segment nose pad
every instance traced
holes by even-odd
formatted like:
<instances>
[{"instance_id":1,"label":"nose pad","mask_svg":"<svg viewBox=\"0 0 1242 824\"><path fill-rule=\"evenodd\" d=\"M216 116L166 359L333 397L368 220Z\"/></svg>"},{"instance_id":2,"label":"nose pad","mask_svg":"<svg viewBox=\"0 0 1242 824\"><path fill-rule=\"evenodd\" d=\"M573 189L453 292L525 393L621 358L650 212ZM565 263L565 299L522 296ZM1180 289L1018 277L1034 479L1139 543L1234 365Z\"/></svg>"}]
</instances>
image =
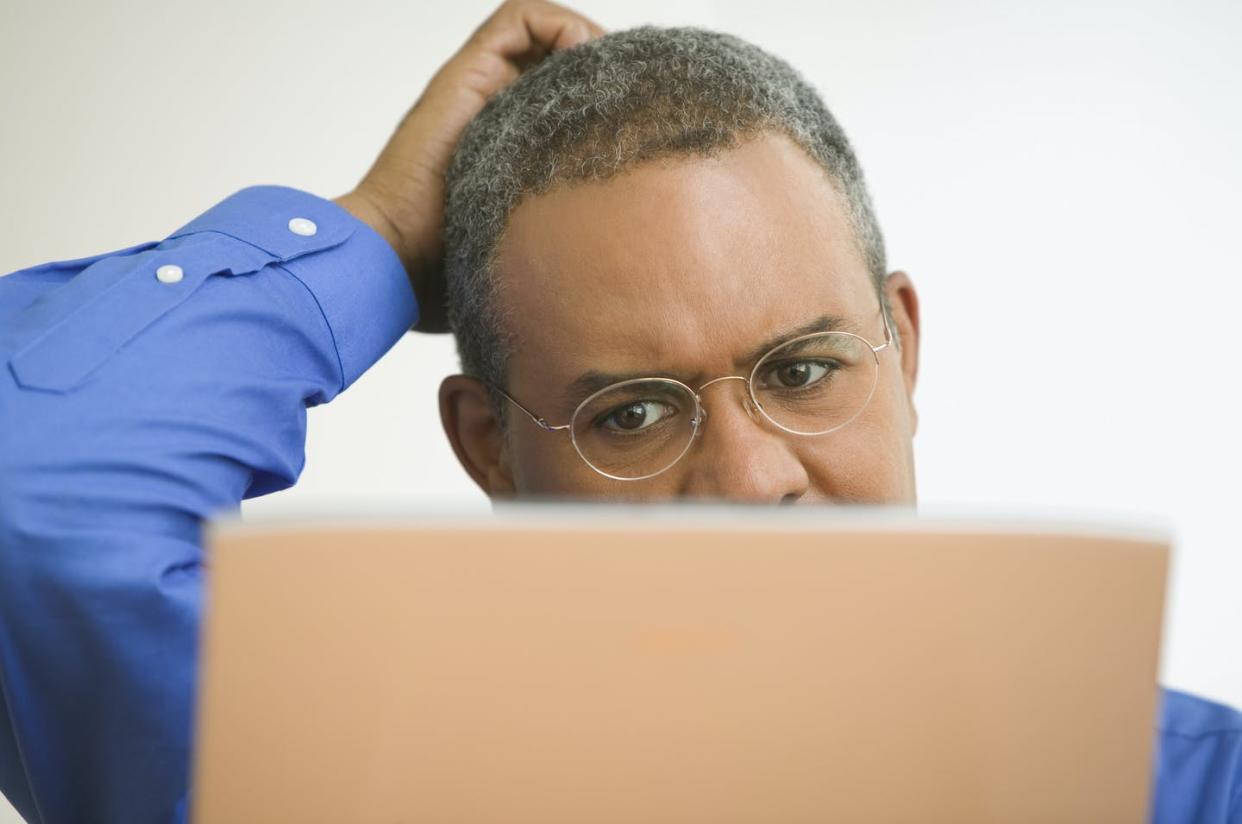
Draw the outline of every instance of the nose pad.
<instances>
[{"instance_id":1,"label":"nose pad","mask_svg":"<svg viewBox=\"0 0 1242 824\"><path fill-rule=\"evenodd\" d=\"M743 405L751 420L757 423L760 422L759 411L749 393L747 393L743 399Z\"/></svg>"},{"instance_id":2,"label":"nose pad","mask_svg":"<svg viewBox=\"0 0 1242 824\"><path fill-rule=\"evenodd\" d=\"M742 404L748 416L753 422L762 424L762 413L754 401L748 387L743 393ZM703 404L700 394L695 394L699 412L698 417L692 420L692 425L699 430L706 421L708 414L708 408ZM713 384L725 381L745 381L746 379L740 376L724 376L707 382L700 387L699 392Z\"/></svg>"}]
</instances>

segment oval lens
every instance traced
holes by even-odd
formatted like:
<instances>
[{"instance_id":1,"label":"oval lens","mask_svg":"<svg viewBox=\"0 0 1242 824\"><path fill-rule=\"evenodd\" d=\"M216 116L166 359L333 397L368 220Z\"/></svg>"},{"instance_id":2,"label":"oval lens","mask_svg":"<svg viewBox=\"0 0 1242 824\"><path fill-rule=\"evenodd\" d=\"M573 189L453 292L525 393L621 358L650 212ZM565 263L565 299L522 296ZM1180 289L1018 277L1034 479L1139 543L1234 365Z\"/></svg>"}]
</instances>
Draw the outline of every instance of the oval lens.
<instances>
[{"instance_id":1,"label":"oval lens","mask_svg":"<svg viewBox=\"0 0 1242 824\"><path fill-rule=\"evenodd\" d=\"M694 437L696 406L693 394L679 382L663 379L640 379L607 387L588 398L576 411L571 422L571 433L574 445L583 459L600 473L616 479L638 480L660 473L674 463L685 453Z\"/></svg>"},{"instance_id":2,"label":"oval lens","mask_svg":"<svg viewBox=\"0 0 1242 824\"><path fill-rule=\"evenodd\" d=\"M826 332L795 339L772 351L759 362L752 373L751 384L757 406L774 423L786 431L808 435L824 434L844 426L860 413L873 395L878 373L878 360L870 345L859 336L842 332Z\"/></svg>"}]
</instances>

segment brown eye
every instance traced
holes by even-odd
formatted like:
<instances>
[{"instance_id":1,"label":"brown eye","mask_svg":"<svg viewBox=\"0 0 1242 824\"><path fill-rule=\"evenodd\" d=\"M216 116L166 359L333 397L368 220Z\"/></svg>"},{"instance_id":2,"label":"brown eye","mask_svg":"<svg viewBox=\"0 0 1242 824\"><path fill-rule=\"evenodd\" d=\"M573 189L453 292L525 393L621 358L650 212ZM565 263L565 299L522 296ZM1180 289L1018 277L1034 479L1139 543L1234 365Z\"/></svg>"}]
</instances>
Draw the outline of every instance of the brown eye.
<instances>
[{"instance_id":1,"label":"brown eye","mask_svg":"<svg viewBox=\"0 0 1242 824\"><path fill-rule=\"evenodd\" d=\"M822 380L837 368L834 364L822 361L800 360L784 362L773 367L770 374L774 376L779 386L785 388L798 388L807 386Z\"/></svg>"},{"instance_id":2,"label":"brown eye","mask_svg":"<svg viewBox=\"0 0 1242 824\"><path fill-rule=\"evenodd\" d=\"M617 408L602 417L600 424L603 428L615 431L636 432L645 429L666 418L676 411L670 406L655 400L645 400L628 404Z\"/></svg>"}]
</instances>

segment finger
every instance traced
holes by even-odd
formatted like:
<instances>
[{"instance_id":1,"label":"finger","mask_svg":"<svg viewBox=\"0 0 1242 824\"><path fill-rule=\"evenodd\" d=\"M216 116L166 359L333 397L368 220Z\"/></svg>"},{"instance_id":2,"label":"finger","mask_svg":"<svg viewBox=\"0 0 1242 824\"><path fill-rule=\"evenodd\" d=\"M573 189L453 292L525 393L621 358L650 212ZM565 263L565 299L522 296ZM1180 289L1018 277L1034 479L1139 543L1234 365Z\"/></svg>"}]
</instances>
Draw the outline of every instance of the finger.
<instances>
[{"instance_id":1,"label":"finger","mask_svg":"<svg viewBox=\"0 0 1242 824\"><path fill-rule=\"evenodd\" d=\"M600 25L590 18L580 13L577 13L586 25L592 39L600 37L607 33L607 29Z\"/></svg>"},{"instance_id":2,"label":"finger","mask_svg":"<svg viewBox=\"0 0 1242 824\"><path fill-rule=\"evenodd\" d=\"M585 16L551 3L531 7L526 18L526 24L533 41L538 45L554 50L570 48L600 36L606 32L603 28Z\"/></svg>"},{"instance_id":3,"label":"finger","mask_svg":"<svg viewBox=\"0 0 1242 824\"><path fill-rule=\"evenodd\" d=\"M570 48L590 40L592 35L585 21L533 16L527 19L526 24L532 39L537 46L553 51Z\"/></svg>"},{"instance_id":4,"label":"finger","mask_svg":"<svg viewBox=\"0 0 1242 824\"><path fill-rule=\"evenodd\" d=\"M520 2L503 5L479 30L475 36L482 47L509 60L520 63L528 63L543 56L549 51L567 48L583 43L603 33L602 27L580 14L552 3L540 0L535 2Z\"/></svg>"}]
</instances>

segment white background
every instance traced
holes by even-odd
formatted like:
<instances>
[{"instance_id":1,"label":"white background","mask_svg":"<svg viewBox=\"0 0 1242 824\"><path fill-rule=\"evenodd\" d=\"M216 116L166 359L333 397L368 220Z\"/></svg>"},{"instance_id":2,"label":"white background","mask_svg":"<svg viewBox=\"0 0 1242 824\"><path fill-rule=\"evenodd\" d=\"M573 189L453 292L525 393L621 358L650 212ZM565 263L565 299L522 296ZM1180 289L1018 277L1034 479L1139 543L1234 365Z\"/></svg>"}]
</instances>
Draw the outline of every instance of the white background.
<instances>
[{"instance_id":1,"label":"white background","mask_svg":"<svg viewBox=\"0 0 1242 824\"><path fill-rule=\"evenodd\" d=\"M599 0L578 5L610 29L645 23L702 25L740 34L790 60L817 86L854 141L869 177L894 266L909 270L922 296L924 333L917 456L923 508L1098 512L1168 524L1178 541L1163 663L1163 682L1242 706L1240 466L1237 313L1242 302L1240 247L1242 5L1233 0L1050 2L671 2ZM335 197L354 183L427 79L491 9L486 2L269 2L21 3L0 2L0 271L112 249L162 236L241 186L276 182ZM307 469L298 489L254 503L252 513L368 502L448 503L486 512L486 503L456 464L441 433L434 396L439 379L456 367L450 339L410 335L343 398L312 413Z\"/></svg>"}]
</instances>

